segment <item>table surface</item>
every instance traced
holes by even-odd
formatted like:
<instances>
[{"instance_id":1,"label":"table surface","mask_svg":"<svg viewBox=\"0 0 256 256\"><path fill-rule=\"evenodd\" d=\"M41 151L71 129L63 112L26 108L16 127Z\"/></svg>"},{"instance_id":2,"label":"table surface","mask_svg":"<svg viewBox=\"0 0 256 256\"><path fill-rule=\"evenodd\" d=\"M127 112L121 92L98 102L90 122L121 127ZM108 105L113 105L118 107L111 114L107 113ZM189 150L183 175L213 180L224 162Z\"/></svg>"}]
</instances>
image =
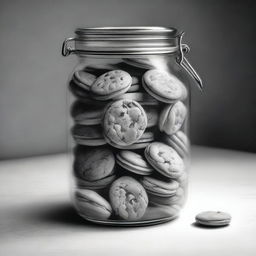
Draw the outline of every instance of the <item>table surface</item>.
<instances>
[{"instance_id":1,"label":"table surface","mask_svg":"<svg viewBox=\"0 0 256 256\"><path fill-rule=\"evenodd\" d=\"M129 255L190 255L222 255L256 255L256 154L200 147L192 147L192 165L190 171L189 196L188 201L179 218L171 222L155 226L135 228L123 228L98 226L88 223L78 216L71 206L69 196L69 187L70 177L68 156L64 154L5 161L0 161L0 255L6 256L11 255L37 255L62 255L85 255L89 256L100 255L106 256L120 255L124 256ZM200 228L194 224L194 218L197 213L205 210L220 210L229 212L232 216L231 225L223 228Z\"/></svg>"}]
</instances>

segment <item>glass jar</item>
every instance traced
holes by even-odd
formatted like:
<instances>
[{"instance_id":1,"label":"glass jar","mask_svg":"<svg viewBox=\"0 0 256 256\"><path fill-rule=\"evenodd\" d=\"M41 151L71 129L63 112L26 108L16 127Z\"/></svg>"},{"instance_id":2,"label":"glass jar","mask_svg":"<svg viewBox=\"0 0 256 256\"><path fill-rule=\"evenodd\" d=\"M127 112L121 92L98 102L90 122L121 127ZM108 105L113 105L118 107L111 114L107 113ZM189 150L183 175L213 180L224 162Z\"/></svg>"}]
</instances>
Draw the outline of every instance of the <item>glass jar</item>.
<instances>
[{"instance_id":1,"label":"glass jar","mask_svg":"<svg viewBox=\"0 0 256 256\"><path fill-rule=\"evenodd\" d=\"M188 46L181 43L183 34L173 28L155 27L105 27L103 28L84 28L75 30L76 37L64 40L62 51L63 57L75 52L79 61L68 79L70 115L70 127L72 159L72 200L78 213L87 220L97 223L122 226L156 224L172 220L178 216L187 196L188 172L190 155L189 132L190 92L188 73L197 81L200 88L202 84L200 79L183 54L189 50Z\"/></svg>"}]
</instances>

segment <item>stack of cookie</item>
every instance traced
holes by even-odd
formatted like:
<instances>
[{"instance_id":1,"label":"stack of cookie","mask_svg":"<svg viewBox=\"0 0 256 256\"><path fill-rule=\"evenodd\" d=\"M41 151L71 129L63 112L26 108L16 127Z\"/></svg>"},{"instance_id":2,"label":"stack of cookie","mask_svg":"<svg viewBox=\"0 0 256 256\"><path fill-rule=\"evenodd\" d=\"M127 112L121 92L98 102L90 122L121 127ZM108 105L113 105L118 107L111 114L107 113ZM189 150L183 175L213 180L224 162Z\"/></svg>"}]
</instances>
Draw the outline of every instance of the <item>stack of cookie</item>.
<instances>
[{"instance_id":1,"label":"stack of cookie","mask_svg":"<svg viewBox=\"0 0 256 256\"><path fill-rule=\"evenodd\" d=\"M74 122L71 132L75 142L73 170L76 183L74 199L76 207L80 214L89 220L111 222L119 221L139 222L168 218L173 218L177 216L181 207L184 203L187 181L186 164L189 152L189 141L185 133L187 116L186 100L187 96L187 90L183 83L175 76L169 72L139 65L144 63L127 59L116 68L105 70L97 68L85 68L74 73L69 85L70 90L75 97L71 110L71 115Z\"/></svg>"}]
</instances>

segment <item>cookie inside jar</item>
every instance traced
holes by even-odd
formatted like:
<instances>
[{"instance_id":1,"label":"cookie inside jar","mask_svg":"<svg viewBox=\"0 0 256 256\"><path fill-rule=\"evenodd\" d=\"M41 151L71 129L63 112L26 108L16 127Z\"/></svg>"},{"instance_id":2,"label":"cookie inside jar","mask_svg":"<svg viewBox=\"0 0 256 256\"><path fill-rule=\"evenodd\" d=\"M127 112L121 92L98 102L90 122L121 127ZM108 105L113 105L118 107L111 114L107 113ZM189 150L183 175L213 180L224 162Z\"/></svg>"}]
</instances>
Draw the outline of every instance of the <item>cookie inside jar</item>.
<instances>
[{"instance_id":1,"label":"cookie inside jar","mask_svg":"<svg viewBox=\"0 0 256 256\"><path fill-rule=\"evenodd\" d=\"M81 216L93 222L114 225L147 225L169 221L177 217L186 200L187 190L187 170L189 158L188 118L189 94L184 81L177 70L169 67L167 58L155 56L144 56L135 58L111 58L106 62L106 66L96 58L93 63L84 65L74 72L69 83L75 85L70 89L72 102L70 112L72 123L71 133L74 143L73 155L74 196L74 205ZM77 87L78 92L74 91Z\"/></svg>"}]
</instances>

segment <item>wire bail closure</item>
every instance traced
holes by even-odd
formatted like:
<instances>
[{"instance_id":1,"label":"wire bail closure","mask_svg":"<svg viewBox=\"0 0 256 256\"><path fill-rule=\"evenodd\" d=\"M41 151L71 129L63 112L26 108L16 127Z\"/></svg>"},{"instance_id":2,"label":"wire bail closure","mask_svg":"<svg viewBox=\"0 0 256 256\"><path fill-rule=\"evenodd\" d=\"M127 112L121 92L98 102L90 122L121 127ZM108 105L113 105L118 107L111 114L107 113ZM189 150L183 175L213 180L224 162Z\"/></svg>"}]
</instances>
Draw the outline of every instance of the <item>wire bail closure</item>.
<instances>
[{"instance_id":1,"label":"wire bail closure","mask_svg":"<svg viewBox=\"0 0 256 256\"><path fill-rule=\"evenodd\" d=\"M178 39L179 44L179 48L180 54L178 58L177 56L177 61L181 67L183 67L189 74L197 83L198 87L200 90L201 91L203 90L203 86L202 81L200 77L192 66L189 62L185 57L184 54L188 53L190 50L189 46L186 44L182 44L182 40L184 33L185 32L182 32L179 37L179 41Z\"/></svg>"},{"instance_id":2,"label":"wire bail closure","mask_svg":"<svg viewBox=\"0 0 256 256\"><path fill-rule=\"evenodd\" d=\"M123 52L122 54L131 54L129 55L136 54L161 54L174 52L178 51L178 55L176 58L177 63L188 72L188 73L197 83L198 87L202 92L203 86L202 81L200 77L184 55L190 51L190 47L186 44L182 44L182 39L184 35L184 31L178 35L174 36L175 41L171 41L173 44L169 47L165 45L159 48L154 48L145 50L146 45L144 48L139 48L135 50L128 50ZM62 55L65 57L73 53L79 53L88 52L96 54L102 53L110 55L113 54L120 54L119 52L111 51L109 50L109 46L114 44L112 48L116 50L114 41L110 41L108 45L108 52L102 51L97 52L84 49L82 49L78 46L79 38L72 37L64 40L62 47ZM115 42L119 40L116 36L115 38ZM87 38L86 41L94 42ZM91 48L94 44L90 44ZM133 43L133 47L137 46ZM107 37L108 41L110 37ZM99 40L97 38L97 43ZM102 40L106 42L107 40ZM120 35L123 36L123 34ZM133 40L130 41L133 42ZM145 44L147 40L146 39Z\"/></svg>"}]
</instances>

